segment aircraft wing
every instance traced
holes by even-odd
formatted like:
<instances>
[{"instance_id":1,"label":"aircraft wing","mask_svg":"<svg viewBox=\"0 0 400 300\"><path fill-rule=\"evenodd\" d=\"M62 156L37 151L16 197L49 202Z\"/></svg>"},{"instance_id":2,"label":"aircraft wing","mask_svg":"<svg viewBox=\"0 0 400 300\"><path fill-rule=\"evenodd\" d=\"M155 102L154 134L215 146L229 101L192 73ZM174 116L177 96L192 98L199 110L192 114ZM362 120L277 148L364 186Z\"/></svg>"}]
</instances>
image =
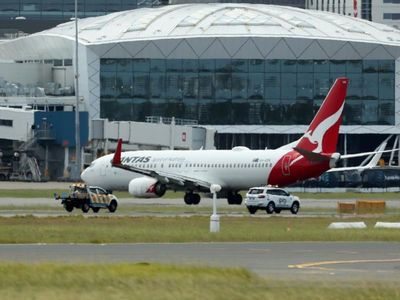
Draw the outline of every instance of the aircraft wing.
<instances>
[{"instance_id":1,"label":"aircraft wing","mask_svg":"<svg viewBox=\"0 0 400 300\"><path fill-rule=\"evenodd\" d=\"M197 189L202 188L209 190L211 183L182 175L172 174L167 172L150 170L144 168L140 168L128 165L121 164L122 140L119 138L117 148L112 161L112 166L115 167L147 176L157 179L159 182L170 185L182 188L182 187L195 188Z\"/></svg>"}]
</instances>

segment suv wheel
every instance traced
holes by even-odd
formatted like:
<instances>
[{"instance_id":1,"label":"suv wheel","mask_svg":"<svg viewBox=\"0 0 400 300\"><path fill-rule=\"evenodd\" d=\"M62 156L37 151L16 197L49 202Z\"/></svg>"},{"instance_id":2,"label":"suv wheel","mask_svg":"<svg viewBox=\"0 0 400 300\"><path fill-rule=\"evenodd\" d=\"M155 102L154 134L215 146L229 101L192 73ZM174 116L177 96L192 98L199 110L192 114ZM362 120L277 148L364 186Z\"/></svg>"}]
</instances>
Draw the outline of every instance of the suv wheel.
<instances>
[{"instance_id":1,"label":"suv wheel","mask_svg":"<svg viewBox=\"0 0 400 300\"><path fill-rule=\"evenodd\" d=\"M274 202L270 201L272 202L269 202L266 208L267 215L268 214L272 214L275 210L275 206Z\"/></svg>"},{"instance_id":2,"label":"suv wheel","mask_svg":"<svg viewBox=\"0 0 400 300\"><path fill-rule=\"evenodd\" d=\"M290 210L292 214L297 214L299 210L299 204L298 202L294 202L292 205Z\"/></svg>"}]
</instances>

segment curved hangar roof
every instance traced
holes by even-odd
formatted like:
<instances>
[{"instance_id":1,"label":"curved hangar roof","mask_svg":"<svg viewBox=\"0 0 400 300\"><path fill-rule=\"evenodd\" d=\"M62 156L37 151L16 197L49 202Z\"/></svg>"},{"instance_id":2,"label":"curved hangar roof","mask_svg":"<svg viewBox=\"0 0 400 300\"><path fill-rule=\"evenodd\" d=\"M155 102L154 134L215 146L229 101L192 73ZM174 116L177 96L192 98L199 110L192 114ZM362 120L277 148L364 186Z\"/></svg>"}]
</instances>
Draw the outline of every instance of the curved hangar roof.
<instances>
[{"instance_id":1,"label":"curved hangar roof","mask_svg":"<svg viewBox=\"0 0 400 300\"><path fill-rule=\"evenodd\" d=\"M158 8L147 8L113 13L108 15L80 20L80 41L87 44L95 44L131 40L161 39L170 38L216 36L270 36L332 39L362 41L377 43L400 44L400 31L384 25L331 13L287 7L261 4L230 4L215 3L211 4L199 4L171 5ZM48 34L74 38L75 33L74 22L68 22L38 34Z\"/></svg>"},{"instance_id":2,"label":"curved hangar roof","mask_svg":"<svg viewBox=\"0 0 400 300\"><path fill-rule=\"evenodd\" d=\"M83 19L79 21L79 35L80 43L88 46L99 57L196 58L279 58L324 59L395 58L400 57L400 31L388 26L332 13L262 4L236 4L214 3L212 4L194 4L172 5L156 8L147 8L118 12L103 16ZM16 60L35 59L69 58L72 56L75 33L74 22L68 22L51 29L22 38L0 44L0 58ZM179 43L184 39L187 43Z\"/></svg>"}]
</instances>

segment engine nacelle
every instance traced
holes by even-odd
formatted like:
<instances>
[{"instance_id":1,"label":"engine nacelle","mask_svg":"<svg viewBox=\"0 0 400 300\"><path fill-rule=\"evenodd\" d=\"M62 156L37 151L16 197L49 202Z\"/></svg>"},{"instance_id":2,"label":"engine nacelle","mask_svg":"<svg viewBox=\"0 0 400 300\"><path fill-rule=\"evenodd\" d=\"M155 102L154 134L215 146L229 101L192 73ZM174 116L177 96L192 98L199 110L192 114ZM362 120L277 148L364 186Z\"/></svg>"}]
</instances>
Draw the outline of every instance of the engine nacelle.
<instances>
[{"instance_id":1,"label":"engine nacelle","mask_svg":"<svg viewBox=\"0 0 400 300\"><path fill-rule=\"evenodd\" d=\"M330 158L329 164L330 168L335 168L337 163L340 158L340 153L333 153Z\"/></svg>"},{"instance_id":2,"label":"engine nacelle","mask_svg":"<svg viewBox=\"0 0 400 300\"><path fill-rule=\"evenodd\" d=\"M157 181L156 179L148 177L139 177L141 178L137 178L130 180L128 190L130 194L136 197L143 198L154 198L161 197L165 194L166 190L166 186L163 184Z\"/></svg>"}]
</instances>

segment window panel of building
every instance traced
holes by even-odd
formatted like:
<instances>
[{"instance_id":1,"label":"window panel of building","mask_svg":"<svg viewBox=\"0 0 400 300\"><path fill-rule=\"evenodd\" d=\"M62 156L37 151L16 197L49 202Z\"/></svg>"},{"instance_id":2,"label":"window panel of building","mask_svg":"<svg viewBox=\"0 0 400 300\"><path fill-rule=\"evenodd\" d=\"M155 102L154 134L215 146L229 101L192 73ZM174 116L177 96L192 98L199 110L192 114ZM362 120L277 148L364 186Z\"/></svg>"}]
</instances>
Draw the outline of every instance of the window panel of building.
<instances>
[{"instance_id":1,"label":"window panel of building","mask_svg":"<svg viewBox=\"0 0 400 300\"><path fill-rule=\"evenodd\" d=\"M149 100L141 98L133 98L132 105L132 120L144 122L142 121L145 121L146 116L152 116L152 107L154 102L155 104L156 100L155 99ZM113 117L108 119L113 120Z\"/></svg>"},{"instance_id":2,"label":"window panel of building","mask_svg":"<svg viewBox=\"0 0 400 300\"><path fill-rule=\"evenodd\" d=\"M364 125L371 125L375 124L378 117L378 101L374 101L366 100L364 101L363 102L363 107L361 120L361 124Z\"/></svg>"},{"instance_id":3,"label":"window panel of building","mask_svg":"<svg viewBox=\"0 0 400 300\"><path fill-rule=\"evenodd\" d=\"M313 61L311 60L300 60L298 61L297 62L297 71L300 73L313 73Z\"/></svg>"},{"instance_id":4,"label":"window panel of building","mask_svg":"<svg viewBox=\"0 0 400 300\"><path fill-rule=\"evenodd\" d=\"M101 86L101 103L113 109L118 109L117 104L111 105L110 100L133 98L131 114L132 120L144 120L145 113L188 118L195 118L202 124L269 124L273 125L308 124L312 119L336 78L346 76L350 79L347 95L347 102L344 117L344 124L394 124L394 60L372 60L366 61L356 60L342 61L314 60L250 60L209 59L205 60L175 59L166 60L158 59L102 59L100 76ZM110 114L101 107L101 117ZM125 113L114 116L129 116Z\"/></svg>"},{"instance_id":5,"label":"window panel of building","mask_svg":"<svg viewBox=\"0 0 400 300\"><path fill-rule=\"evenodd\" d=\"M347 92L346 99L361 99L362 95L363 83L363 76L360 74L350 73L352 74L348 74L349 82Z\"/></svg>"},{"instance_id":6,"label":"window panel of building","mask_svg":"<svg viewBox=\"0 0 400 300\"><path fill-rule=\"evenodd\" d=\"M101 97L104 98L115 98L117 93L116 88L116 73L114 72L102 72L100 76L100 89Z\"/></svg>"},{"instance_id":7,"label":"window panel of building","mask_svg":"<svg viewBox=\"0 0 400 300\"><path fill-rule=\"evenodd\" d=\"M188 119L194 120L198 120L198 99L192 98L184 98L183 101L183 118Z\"/></svg>"},{"instance_id":8,"label":"window panel of building","mask_svg":"<svg viewBox=\"0 0 400 300\"><path fill-rule=\"evenodd\" d=\"M345 102L344 115L346 122L346 124L351 125L358 125L362 123L362 101L360 100L349 100Z\"/></svg>"},{"instance_id":9,"label":"window panel of building","mask_svg":"<svg viewBox=\"0 0 400 300\"><path fill-rule=\"evenodd\" d=\"M133 96L139 98L145 99L149 99L149 73L138 72L137 73L133 73Z\"/></svg>"},{"instance_id":10,"label":"window panel of building","mask_svg":"<svg viewBox=\"0 0 400 300\"><path fill-rule=\"evenodd\" d=\"M216 73L215 80L216 84L215 85L215 91L216 91L215 95L217 100L222 99L232 99L232 74L230 73Z\"/></svg>"},{"instance_id":11,"label":"window panel of building","mask_svg":"<svg viewBox=\"0 0 400 300\"><path fill-rule=\"evenodd\" d=\"M328 92L330 88L330 80L329 73L314 73L314 99L324 99Z\"/></svg>"},{"instance_id":12,"label":"window panel of building","mask_svg":"<svg viewBox=\"0 0 400 300\"><path fill-rule=\"evenodd\" d=\"M248 98L251 99L264 99L264 74L262 73L249 73L248 76Z\"/></svg>"},{"instance_id":13,"label":"window panel of building","mask_svg":"<svg viewBox=\"0 0 400 300\"><path fill-rule=\"evenodd\" d=\"M228 100L219 99L210 105L210 109L209 113L210 115L210 119L217 125L232 124L232 101Z\"/></svg>"},{"instance_id":14,"label":"window panel of building","mask_svg":"<svg viewBox=\"0 0 400 300\"><path fill-rule=\"evenodd\" d=\"M248 63L249 71L250 73L254 72L255 73L263 73L264 71L265 66L264 65L264 60L258 59L250 59Z\"/></svg>"},{"instance_id":15,"label":"window panel of building","mask_svg":"<svg viewBox=\"0 0 400 300\"><path fill-rule=\"evenodd\" d=\"M264 124L263 119L265 107L265 103L264 101L260 99L260 100L248 100L249 106L248 116L249 124L256 124L254 125L261 124L259 125Z\"/></svg>"},{"instance_id":16,"label":"window panel of building","mask_svg":"<svg viewBox=\"0 0 400 300\"><path fill-rule=\"evenodd\" d=\"M380 73L379 76L379 99L394 99L394 91L395 87L394 78L392 74L384 73Z\"/></svg>"},{"instance_id":17,"label":"window panel of building","mask_svg":"<svg viewBox=\"0 0 400 300\"><path fill-rule=\"evenodd\" d=\"M297 73L297 94L296 99L308 99L312 100L313 98L313 74L311 73Z\"/></svg>"},{"instance_id":18,"label":"window panel of building","mask_svg":"<svg viewBox=\"0 0 400 300\"><path fill-rule=\"evenodd\" d=\"M199 91L198 82L198 73L183 73L182 76L182 90L183 96L184 98L197 99L198 97L198 89Z\"/></svg>"},{"instance_id":19,"label":"window panel of building","mask_svg":"<svg viewBox=\"0 0 400 300\"><path fill-rule=\"evenodd\" d=\"M165 90L166 92L165 85L165 73L151 73L150 76L150 94L151 98L155 98L156 99L158 98L165 99Z\"/></svg>"},{"instance_id":20,"label":"window panel of building","mask_svg":"<svg viewBox=\"0 0 400 300\"><path fill-rule=\"evenodd\" d=\"M395 118L394 111L394 101L379 101L378 112L378 124L383 125L393 125L394 123L394 116Z\"/></svg>"},{"instance_id":21,"label":"window panel of building","mask_svg":"<svg viewBox=\"0 0 400 300\"><path fill-rule=\"evenodd\" d=\"M314 73L329 73L329 61L327 60L314 60Z\"/></svg>"},{"instance_id":22,"label":"window panel of building","mask_svg":"<svg viewBox=\"0 0 400 300\"><path fill-rule=\"evenodd\" d=\"M346 61L340 60L331 60L330 63L330 73L338 73L344 75L346 72Z\"/></svg>"},{"instance_id":23,"label":"window panel of building","mask_svg":"<svg viewBox=\"0 0 400 300\"><path fill-rule=\"evenodd\" d=\"M248 74L234 73L232 75L232 99L247 99Z\"/></svg>"},{"instance_id":24,"label":"window panel of building","mask_svg":"<svg viewBox=\"0 0 400 300\"><path fill-rule=\"evenodd\" d=\"M250 124L251 122L249 119L250 106L249 102L245 99L234 99L231 104L232 108L232 117L234 121L240 124Z\"/></svg>"},{"instance_id":25,"label":"window panel of building","mask_svg":"<svg viewBox=\"0 0 400 300\"><path fill-rule=\"evenodd\" d=\"M214 74L210 73L199 73L199 98L202 99L213 99L215 98L214 87L215 82L215 78Z\"/></svg>"},{"instance_id":26,"label":"window panel of building","mask_svg":"<svg viewBox=\"0 0 400 300\"><path fill-rule=\"evenodd\" d=\"M363 99L378 99L379 91L379 86L378 81L379 83L379 78L377 73L370 73L372 74L366 73L368 74L363 74Z\"/></svg>"},{"instance_id":27,"label":"window panel of building","mask_svg":"<svg viewBox=\"0 0 400 300\"><path fill-rule=\"evenodd\" d=\"M280 60L266 60L265 63L265 72L268 73L280 73L281 71L281 67Z\"/></svg>"},{"instance_id":28,"label":"window panel of building","mask_svg":"<svg viewBox=\"0 0 400 300\"><path fill-rule=\"evenodd\" d=\"M275 74L270 73L272 74L265 74L265 98L268 99L280 99L281 97L281 82L280 75L279 73Z\"/></svg>"},{"instance_id":29,"label":"window panel of building","mask_svg":"<svg viewBox=\"0 0 400 300\"><path fill-rule=\"evenodd\" d=\"M117 98L131 98L133 95L132 90L133 92L133 88L132 75L130 72L118 72L116 78L116 86Z\"/></svg>"},{"instance_id":30,"label":"window panel of building","mask_svg":"<svg viewBox=\"0 0 400 300\"><path fill-rule=\"evenodd\" d=\"M283 99L292 100L292 101L296 99L297 85L297 74L295 73L281 73L281 83L280 87L281 91L281 98Z\"/></svg>"}]
</instances>

